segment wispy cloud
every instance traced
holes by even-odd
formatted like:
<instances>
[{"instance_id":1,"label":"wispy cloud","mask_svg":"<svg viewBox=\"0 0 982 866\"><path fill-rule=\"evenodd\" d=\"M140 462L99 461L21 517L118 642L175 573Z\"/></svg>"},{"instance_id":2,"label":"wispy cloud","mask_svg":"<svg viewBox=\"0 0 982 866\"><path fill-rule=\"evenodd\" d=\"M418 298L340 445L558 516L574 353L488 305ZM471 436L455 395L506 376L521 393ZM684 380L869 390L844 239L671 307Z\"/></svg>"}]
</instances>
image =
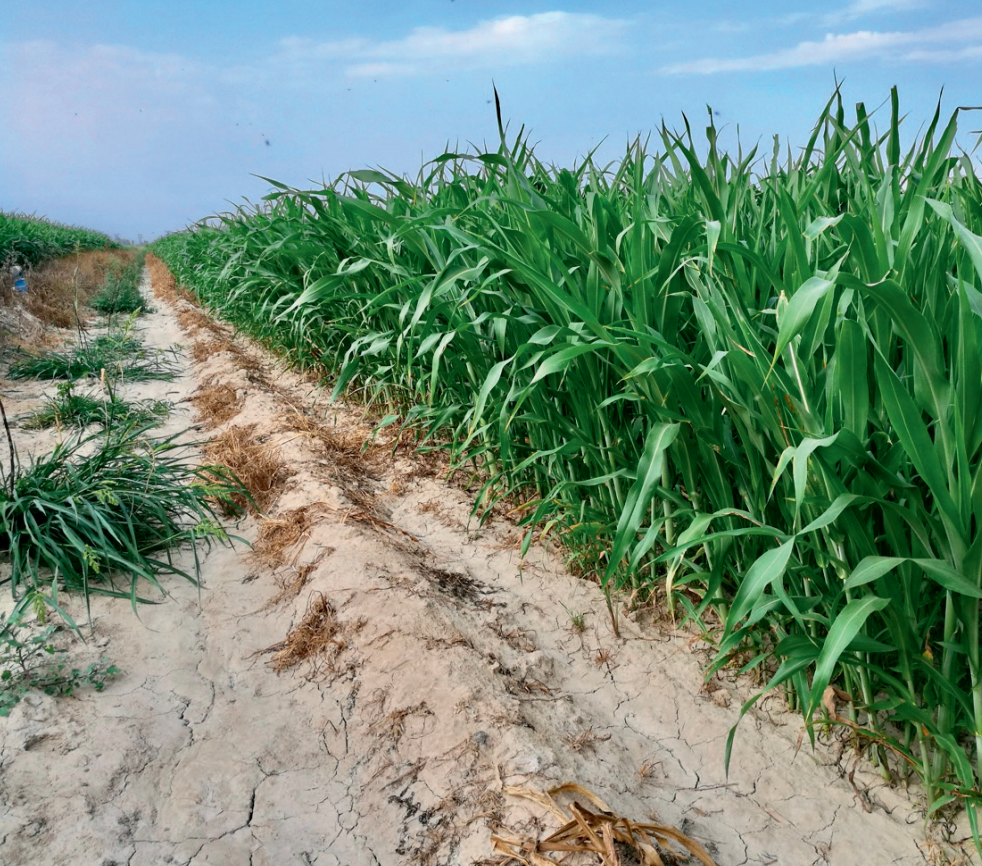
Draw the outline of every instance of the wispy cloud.
<instances>
[{"instance_id":1,"label":"wispy cloud","mask_svg":"<svg viewBox=\"0 0 982 866\"><path fill-rule=\"evenodd\" d=\"M797 27L814 26L829 29L852 23L859 19L876 16L883 17L892 13L899 13L925 7L927 0L855 0L842 7L828 11L823 11L813 8L806 11L798 11L764 17L750 18L743 16L738 19L725 19L714 22L711 27L718 32L725 33L762 32Z\"/></svg>"},{"instance_id":2,"label":"wispy cloud","mask_svg":"<svg viewBox=\"0 0 982 866\"><path fill-rule=\"evenodd\" d=\"M875 13L904 11L925 6L925 0L855 0L843 9L829 14L825 19L837 22L861 18Z\"/></svg>"},{"instance_id":3,"label":"wispy cloud","mask_svg":"<svg viewBox=\"0 0 982 866\"><path fill-rule=\"evenodd\" d=\"M829 33L820 41L803 41L792 47L769 53L740 58L707 58L664 67L662 71L668 74L712 74L726 72L758 72L877 58L914 62L936 61L938 57L949 53L960 55L960 59L970 59L976 57L982 44L982 17L975 17L920 30L884 32L866 30L840 34ZM962 48L966 42L979 44Z\"/></svg>"},{"instance_id":4,"label":"wispy cloud","mask_svg":"<svg viewBox=\"0 0 982 866\"><path fill-rule=\"evenodd\" d=\"M129 167L138 172L160 140L180 143L167 149L166 159L218 160L245 154L254 163L257 151L266 157L268 123L286 128L282 109L298 91L308 100L343 93L369 79L395 79L435 72L540 64L624 50L629 38L628 23L599 15L555 11L483 20L463 29L428 26L408 30L399 38L383 40L354 36L326 42L294 37L272 44L266 54L239 59L225 66L209 58L121 45L41 41L0 44L0 52L11 62L0 65L0 114L15 119L18 134L5 144L3 158L35 169L21 168L21 182L41 187L65 171L94 173L97 166ZM220 149L204 149L195 143L204 140L221 142Z\"/></svg>"},{"instance_id":5,"label":"wispy cloud","mask_svg":"<svg viewBox=\"0 0 982 866\"><path fill-rule=\"evenodd\" d=\"M141 124L172 122L181 112L186 116L213 111L217 105L216 97L204 84L208 69L190 58L174 53L147 52L121 45L94 45L75 49L46 40L2 46L13 61L10 73L12 86L8 89L9 108L23 132L39 134L37 145L46 148L63 149L86 142L102 143L129 133L116 128L111 119L124 115L141 115ZM60 123L65 135L56 140L42 134Z\"/></svg>"},{"instance_id":6,"label":"wispy cloud","mask_svg":"<svg viewBox=\"0 0 982 866\"><path fill-rule=\"evenodd\" d=\"M484 68L493 66L544 63L563 57L604 54L616 51L621 47L628 29L627 22L595 15L555 11L525 16L513 16L483 21L466 30L450 30L440 27L417 27L402 39L382 41L355 39L319 43L311 39L293 38L282 41L274 62L298 70L327 61L342 61L348 75L376 77L425 73L453 67Z\"/></svg>"},{"instance_id":7,"label":"wispy cloud","mask_svg":"<svg viewBox=\"0 0 982 866\"><path fill-rule=\"evenodd\" d=\"M967 60L972 60L982 58L982 43L955 50L950 49L928 50L917 50L908 52L904 57L905 60L940 64L949 64Z\"/></svg>"},{"instance_id":8,"label":"wispy cloud","mask_svg":"<svg viewBox=\"0 0 982 866\"><path fill-rule=\"evenodd\" d=\"M480 21L469 28L418 27L391 41L354 37L322 42L298 37L280 40L268 54L237 65L223 66L177 53L147 51L123 45L75 45L45 41L0 44L0 49L12 62L0 71L0 100L9 116L16 116L21 134L35 140L31 146L61 153L79 145L96 147L137 133L116 128L119 116L135 118L142 138L170 123L215 123L234 115L236 120L248 117L250 100L289 89L339 86L345 78L393 78L461 68L479 69L552 62L558 59L607 53L623 49L628 33L627 22L595 15L557 11ZM53 139L46 131L67 124L66 135Z\"/></svg>"}]
</instances>

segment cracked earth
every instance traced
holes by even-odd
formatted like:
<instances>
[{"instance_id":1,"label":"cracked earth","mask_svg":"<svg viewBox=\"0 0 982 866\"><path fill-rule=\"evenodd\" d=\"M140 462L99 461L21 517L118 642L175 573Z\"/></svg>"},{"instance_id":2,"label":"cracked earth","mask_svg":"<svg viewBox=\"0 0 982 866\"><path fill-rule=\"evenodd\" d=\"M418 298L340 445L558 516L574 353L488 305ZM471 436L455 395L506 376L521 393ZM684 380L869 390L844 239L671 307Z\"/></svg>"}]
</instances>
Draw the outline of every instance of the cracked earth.
<instances>
[{"instance_id":1,"label":"cracked earth","mask_svg":"<svg viewBox=\"0 0 982 866\"><path fill-rule=\"evenodd\" d=\"M140 327L151 346L181 346L185 372L173 383L128 386L129 396L167 398L176 404L163 432L185 429L197 421L188 399L202 386L226 385L235 391L234 413L217 427L191 431L200 440L237 426L255 425L252 435L283 461L289 479L269 513L273 519L308 514L305 530L280 563L264 563L243 545L203 552L202 588L172 582L162 603L133 612L127 604L96 598L87 646L75 651L81 663L105 655L125 672L98 694L87 690L70 700L31 695L0 725L0 863L112 866L472 864L492 861L491 832L554 825L531 804L504 796L508 785L542 790L567 781L590 788L622 816L674 825L705 845L720 866L823 864L901 866L931 862L916 795L890 788L841 748L799 746L801 724L774 697L764 700L739 727L728 778L723 770L724 743L749 688L725 678L703 687L704 654L692 634L675 631L651 616L621 612L621 637L614 636L599 588L569 575L553 551L534 547L524 561L517 554L521 533L500 517L479 528L470 517L472 495L445 481L439 463L383 446L347 452L342 466L326 443L360 441L373 433L362 409L330 402L322 389L280 368L261 349L236 336L233 351L191 352L221 331L175 317L189 305L159 302ZM317 604L329 602L333 635L324 651L276 672L285 638ZM3 382L10 415L36 406L42 385ZM43 450L53 440L15 428L23 452ZM230 530L253 542L260 524L250 517Z\"/></svg>"}]
</instances>

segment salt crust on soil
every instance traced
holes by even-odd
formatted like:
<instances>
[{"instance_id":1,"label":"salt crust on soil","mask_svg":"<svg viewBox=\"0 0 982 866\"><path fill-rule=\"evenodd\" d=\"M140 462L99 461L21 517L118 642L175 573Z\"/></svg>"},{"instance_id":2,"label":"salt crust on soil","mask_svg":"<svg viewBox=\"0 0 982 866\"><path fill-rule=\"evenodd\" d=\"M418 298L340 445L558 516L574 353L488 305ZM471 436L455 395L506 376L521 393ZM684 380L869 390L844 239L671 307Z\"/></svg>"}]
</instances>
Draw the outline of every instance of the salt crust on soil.
<instances>
[{"instance_id":1,"label":"salt crust on soil","mask_svg":"<svg viewBox=\"0 0 982 866\"><path fill-rule=\"evenodd\" d=\"M910 801L861 767L848 782L854 759L833 747L797 749L801 723L769 698L745 719L737 736L729 778L723 772L724 742L747 690L725 680L701 689L704 657L691 635L624 616L621 640L613 635L598 587L567 575L552 553L537 548L521 563L515 528L498 519L478 530L469 518L470 499L413 456L379 451L340 469L316 438L288 428L279 416L298 403L330 433L351 441L365 425L360 410L336 403L239 337L235 343L261 364L250 373L227 351L192 365L174 382L127 385L126 396L178 402L163 431L174 432L194 423L188 399L201 384L234 387L242 409L222 426L255 424L257 438L275 450L292 473L272 515L320 502L315 522L276 573L252 559L246 547L214 548L204 557L202 590L173 581L165 602L134 613L125 602L93 602L94 636L76 656L83 662L105 654L125 671L102 692L57 700L33 694L0 723L0 863L95 866L349 864L473 864L490 858L492 829L534 825L543 815L501 795L503 784L542 789L568 781L589 787L625 817L673 824L703 843L722 866L749 864L918 864L928 862L921 815ZM320 597L334 606L338 630L328 652L277 675L268 664L271 652ZM161 302L140 324L149 345L189 347L198 335L182 332L171 309ZM10 415L31 409L50 385L3 382ZM59 434L14 430L24 453L45 451ZM251 518L233 530L251 541L258 527Z\"/></svg>"}]
</instances>

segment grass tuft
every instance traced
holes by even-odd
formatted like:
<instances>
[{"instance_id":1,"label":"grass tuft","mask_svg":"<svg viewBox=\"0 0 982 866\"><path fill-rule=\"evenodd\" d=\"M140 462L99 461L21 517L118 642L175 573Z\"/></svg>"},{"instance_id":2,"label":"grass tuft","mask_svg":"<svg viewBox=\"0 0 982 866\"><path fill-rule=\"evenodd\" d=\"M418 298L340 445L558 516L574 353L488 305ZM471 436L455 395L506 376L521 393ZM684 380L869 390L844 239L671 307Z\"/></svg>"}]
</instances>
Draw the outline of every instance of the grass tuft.
<instances>
[{"instance_id":1,"label":"grass tuft","mask_svg":"<svg viewBox=\"0 0 982 866\"><path fill-rule=\"evenodd\" d=\"M162 351L147 350L139 340L122 331L99 336L75 346L68 352L52 351L40 353L21 352L10 366L9 375L12 379L36 378L45 380L60 379L75 380L92 377L124 378L133 381L156 380L172 380L178 372L178 365Z\"/></svg>"},{"instance_id":2,"label":"grass tuft","mask_svg":"<svg viewBox=\"0 0 982 866\"><path fill-rule=\"evenodd\" d=\"M74 427L83 428L96 424L106 428L118 425L140 424L149 425L155 424L170 412L170 404L165 401L140 401L135 403L123 400L108 389L109 399L103 399L75 392L75 382L67 382L59 385L55 395L46 399L41 408L21 421L22 426L27 429L43 429L55 427Z\"/></svg>"},{"instance_id":3,"label":"grass tuft","mask_svg":"<svg viewBox=\"0 0 982 866\"><path fill-rule=\"evenodd\" d=\"M0 551L9 558L11 569L7 579L15 599L49 585L48 601L67 618L57 601L61 589L82 592L87 600L94 593L129 598L133 604L146 600L146 590L163 591L158 578L169 573L196 582L195 572L175 562L172 551L183 544L228 540L217 519L213 503L220 502L232 510L242 488L231 473L220 467L198 467L177 437L151 438L144 426L114 426L102 434L79 435L57 445L52 452L15 471L0 493Z\"/></svg>"}]
</instances>

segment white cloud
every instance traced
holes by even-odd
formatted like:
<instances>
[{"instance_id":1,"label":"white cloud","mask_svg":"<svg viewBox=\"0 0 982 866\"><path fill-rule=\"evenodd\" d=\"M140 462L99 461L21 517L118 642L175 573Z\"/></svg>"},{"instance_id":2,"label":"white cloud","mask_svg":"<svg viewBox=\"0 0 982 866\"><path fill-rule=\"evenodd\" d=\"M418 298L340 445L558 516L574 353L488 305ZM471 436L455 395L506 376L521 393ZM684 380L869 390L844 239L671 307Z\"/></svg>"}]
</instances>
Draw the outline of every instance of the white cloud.
<instances>
[{"instance_id":1,"label":"white cloud","mask_svg":"<svg viewBox=\"0 0 982 866\"><path fill-rule=\"evenodd\" d=\"M912 61L935 60L938 55L960 53L963 60L977 56L978 47L955 48L958 43L982 41L982 16L915 31L878 32L866 30L843 34L827 34L822 41L803 41L793 47L769 53L740 58L708 58L664 67L661 71L670 74L712 74L724 72L757 71L768 71L872 58L889 58ZM950 46L932 50L928 46Z\"/></svg>"},{"instance_id":2,"label":"white cloud","mask_svg":"<svg viewBox=\"0 0 982 866\"><path fill-rule=\"evenodd\" d=\"M595 15L557 11L485 20L463 30L419 26L393 41L354 37L321 42L297 37L282 40L248 63L222 65L176 53L146 51L123 45L77 45L47 41L0 44L0 49L9 62L0 67L0 107L6 116L15 118L20 137L11 147L45 155L55 163L70 154L141 145L175 125L186 129L214 127L255 120L256 113L250 101L289 90L313 91L340 87L345 78L389 78L462 68L483 68L551 62L559 58L603 54L623 48L628 23Z\"/></svg>"},{"instance_id":3,"label":"white cloud","mask_svg":"<svg viewBox=\"0 0 982 866\"><path fill-rule=\"evenodd\" d=\"M396 57L426 60L436 57L497 62L528 62L546 60L560 54L603 53L612 50L623 29L623 23L605 19L595 15L560 12L548 12L529 16L516 16L481 22L469 30L451 31L435 27L418 27L402 40L381 43L372 50L380 57Z\"/></svg>"},{"instance_id":4,"label":"white cloud","mask_svg":"<svg viewBox=\"0 0 982 866\"><path fill-rule=\"evenodd\" d=\"M313 66L336 59L346 63L345 71L350 75L375 77L410 74L445 69L449 66L475 68L548 62L560 57L606 54L618 50L627 31L627 22L594 15L555 11L525 16L518 15L480 22L466 30L450 30L440 27L417 27L402 39L382 41L356 39L319 43L309 39L293 38L282 41L273 62L296 72L313 72Z\"/></svg>"},{"instance_id":5,"label":"white cloud","mask_svg":"<svg viewBox=\"0 0 982 866\"><path fill-rule=\"evenodd\" d=\"M708 74L741 71L765 71L834 62L881 51L903 41L903 34L883 34L866 31L860 31L852 34L838 35L828 34L821 42L809 41L802 42L792 48L761 55L731 59L703 59L666 67L663 71L669 73L687 73Z\"/></svg>"}]
</instances>

